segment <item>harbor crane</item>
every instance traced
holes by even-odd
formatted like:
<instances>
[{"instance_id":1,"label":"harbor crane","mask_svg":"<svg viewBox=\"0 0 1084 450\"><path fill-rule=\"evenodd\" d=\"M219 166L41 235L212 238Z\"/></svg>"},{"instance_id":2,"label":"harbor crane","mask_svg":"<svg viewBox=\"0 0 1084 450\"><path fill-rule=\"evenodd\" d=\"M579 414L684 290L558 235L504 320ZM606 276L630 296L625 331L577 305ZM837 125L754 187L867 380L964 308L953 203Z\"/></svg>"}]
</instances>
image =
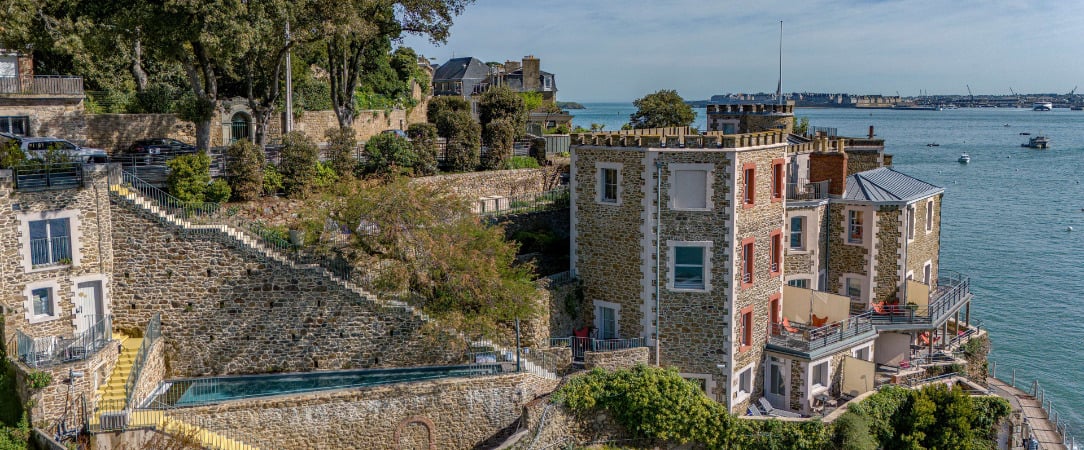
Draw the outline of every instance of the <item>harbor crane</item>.
<instances>
[{"instance_id":1,"label":"harbor crane","mask_svg":"<svg viewBox=\"0 0 1084 450\"><path fill-rule=\"evenodd\" d=\"M969 93L970 103L969 107L974 107L974 97L971 90L969 86L969 84L964 85L966 86Z\"/></svg>"}]
</instances>

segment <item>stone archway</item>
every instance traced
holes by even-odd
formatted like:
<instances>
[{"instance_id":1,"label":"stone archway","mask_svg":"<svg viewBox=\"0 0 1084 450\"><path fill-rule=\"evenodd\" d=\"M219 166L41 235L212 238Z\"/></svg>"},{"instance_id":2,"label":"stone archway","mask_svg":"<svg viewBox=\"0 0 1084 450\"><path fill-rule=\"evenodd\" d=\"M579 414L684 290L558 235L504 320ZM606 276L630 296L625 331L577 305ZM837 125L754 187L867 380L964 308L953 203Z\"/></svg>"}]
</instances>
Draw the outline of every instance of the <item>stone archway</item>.
<instances>
[{"instance_id":1,"label":"stone archway","mask_svg":"<svg viewBox=\"0 0 1084 450\"><path fill-rule=\"evenodd\" d=\"M235 98L236 99L223 100L220 105L220 114L218 120L221 127L221 138L219 145L226 146L242 138L252 140L255 133L255 125L253 119L253 115L250 109L243 99Z\"/></svg>"},{"instance_id":2,"label":"stone archway","mask_svg":"<svg viewBox=\"0 0 1084 450\"><path fill-rule=\"evenodd\" d=\"M230 119L230 128L229 143L232 143L242 139L252 140L252 134L251 130L252 126L252 120L250 115L245 112L235 112Z\"/></svg>"},{"instance_id":3,"label":"stone archway","mask_svg":"<svg viewBox=\"0 0 1084 450\"><path fill-rule=\"evenodd\" d=\"M436 450L436 445L433 438L433 433L435 426L433 422L424 416L413 416L400 422L395 433L395 444L397 449L402 450Z\"/></svg>"}]
</instances>

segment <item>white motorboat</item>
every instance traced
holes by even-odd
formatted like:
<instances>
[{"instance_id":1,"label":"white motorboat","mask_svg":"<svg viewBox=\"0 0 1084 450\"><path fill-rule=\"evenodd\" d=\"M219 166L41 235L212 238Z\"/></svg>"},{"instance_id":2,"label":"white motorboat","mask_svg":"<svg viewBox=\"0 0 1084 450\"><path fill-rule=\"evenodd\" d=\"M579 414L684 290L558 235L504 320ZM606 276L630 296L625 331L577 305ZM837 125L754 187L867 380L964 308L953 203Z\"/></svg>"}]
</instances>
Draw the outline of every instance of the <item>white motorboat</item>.
<instances>
[{"instance_id":1,"label":"white motorboat","mask_svg":"<svg viewBox=\"0 0 1084 450\"><path fill-rule=\"evenodd\" d=\"M960 157L958 158L958 162L962 164L966 164L970 162L971 159L967 152L963 153L962 153Z\"/></svg>"},{"instance_id":2,"label":"white motorboat","mask_svg":"<svg viewBox=\"0 0 1084 450\"><path fill-rule=\"evenodd\" d=\"M1034 102L1032 108L1035 111L1050 111L1054 108L1051 102Z\"/></svg>"}]
</instances>

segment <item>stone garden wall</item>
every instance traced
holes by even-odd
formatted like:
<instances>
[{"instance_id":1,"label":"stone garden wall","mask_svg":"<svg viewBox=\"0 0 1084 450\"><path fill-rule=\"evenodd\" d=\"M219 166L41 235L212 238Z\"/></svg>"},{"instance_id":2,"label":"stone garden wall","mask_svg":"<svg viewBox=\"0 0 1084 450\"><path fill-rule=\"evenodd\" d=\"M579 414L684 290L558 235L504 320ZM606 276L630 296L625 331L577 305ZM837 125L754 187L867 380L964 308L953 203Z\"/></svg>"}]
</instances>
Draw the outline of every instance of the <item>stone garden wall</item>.
<instances>
[{"instance_id":1,"label":"stone garden wall","mask_svg":"<svg viewBox=\"0 0 1084 450\"><path fill-rule=\"evenodd\" d=\"M502 430L511 427L519 420L527 403L555 388L558 381L543 379L527 373L397 384L372 388L343 390L259 399L231 401L216 405L176 410L174 414L198 423L210 424L214 431L226 434L250 433L259 429L261 444L270 448L309 449L342 448L367 449L454 449L491 448L481 443L501 441Z\"/></svg>"},{"instance_id":2,"label":"stone garden wall","mask_svg":"<svg viewBox=\"0 0 1084 450\"><path fill-rule=\"evenodd\" d=\"M585 370L590 370L597 367L607 370L611 370L626 369L634 367L639 364L647 364L649 360L649 347L637 347L637 348L600 352L591 352L589 351L584 353L584 366Z\"/></svg>"},{"instance_id":3,"label":"stone garden wall","mask_svg":"<svg viewBox=\"0 0 1084 450\"><path fill-rule=\"evenodd\" d=\"M273 259L218 231L195 232L164 223L151 213L114 199L113 238L116 251L113 302L116 328L143 328L153 314L161 311L168 377L424 365L461 362L464 354L461 340L445 334L403 307L384 307L380 302L352 290L328 277L322 269L289 265Z\"/></svg>"},{"instance_id":4,"label":"stone garden wall","mask_svg":"<svg viewBox=\"0 0 1084 450\"><path fill-rule=\"evenodd\" d=\"M429 187L444 188L471 201L481 197L494 196L511 196L548 191L560 186L561 172L556 166L548 166L540 168L459 173L417 178L411 182Z\"/></svg>"}]
</instances>

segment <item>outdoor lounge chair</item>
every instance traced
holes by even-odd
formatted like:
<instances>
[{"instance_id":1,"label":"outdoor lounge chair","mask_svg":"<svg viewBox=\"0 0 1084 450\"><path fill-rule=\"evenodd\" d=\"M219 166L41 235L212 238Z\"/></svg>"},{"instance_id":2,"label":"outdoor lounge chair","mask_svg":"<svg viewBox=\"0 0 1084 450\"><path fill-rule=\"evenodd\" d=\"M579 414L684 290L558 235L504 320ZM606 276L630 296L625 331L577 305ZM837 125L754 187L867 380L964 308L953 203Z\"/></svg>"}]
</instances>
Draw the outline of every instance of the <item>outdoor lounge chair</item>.
<instances>
[{"instance_id":1,"label":"outdoor lounge chair","mask_svg":"<svg viewBox=\"0 0 1084 450\"><path fill-rule=\"evenodd\" d=\"M813 327L818 328L824 326L828 321L828 317L820 317L814 314L811 318L811 323Z\"/></svg>"},{"instance_id":2,"label":"outdoor lounge chair","mask_svg":"<svg viewBox=\"0 0 1084 450\"><path fill-rule=\"evenodd\" d=\"M784 330L790 333L799 333L799 330L791 325L788 319L789 318L783 318L782 322L782 326Z\"/></svg>"},{"instance_id":3,"label":"outdoor lounge chair","mask_svg":"<svg viewBox=\"0 0 1084 450\"><path fill-rule=\"evenodd\" d=\"M789 411L781 410L775 408L768 402L766 398L762 397L758 401L759 404L768 416L779 417L797 418L801 418L801 414L794 413Z\"/></svg>"},{"instance_id":4,"label":"outdoor lounge chair","mask_svg":"<svg viewBox=\"0 0 1084 450\"><path fill-rule=\"evenodd\" d=\"M747 415L749 416L758 417L762 417L763 415L760 410L756 405L750 405L747 409Z\"/></svg>"}]
</instances>

